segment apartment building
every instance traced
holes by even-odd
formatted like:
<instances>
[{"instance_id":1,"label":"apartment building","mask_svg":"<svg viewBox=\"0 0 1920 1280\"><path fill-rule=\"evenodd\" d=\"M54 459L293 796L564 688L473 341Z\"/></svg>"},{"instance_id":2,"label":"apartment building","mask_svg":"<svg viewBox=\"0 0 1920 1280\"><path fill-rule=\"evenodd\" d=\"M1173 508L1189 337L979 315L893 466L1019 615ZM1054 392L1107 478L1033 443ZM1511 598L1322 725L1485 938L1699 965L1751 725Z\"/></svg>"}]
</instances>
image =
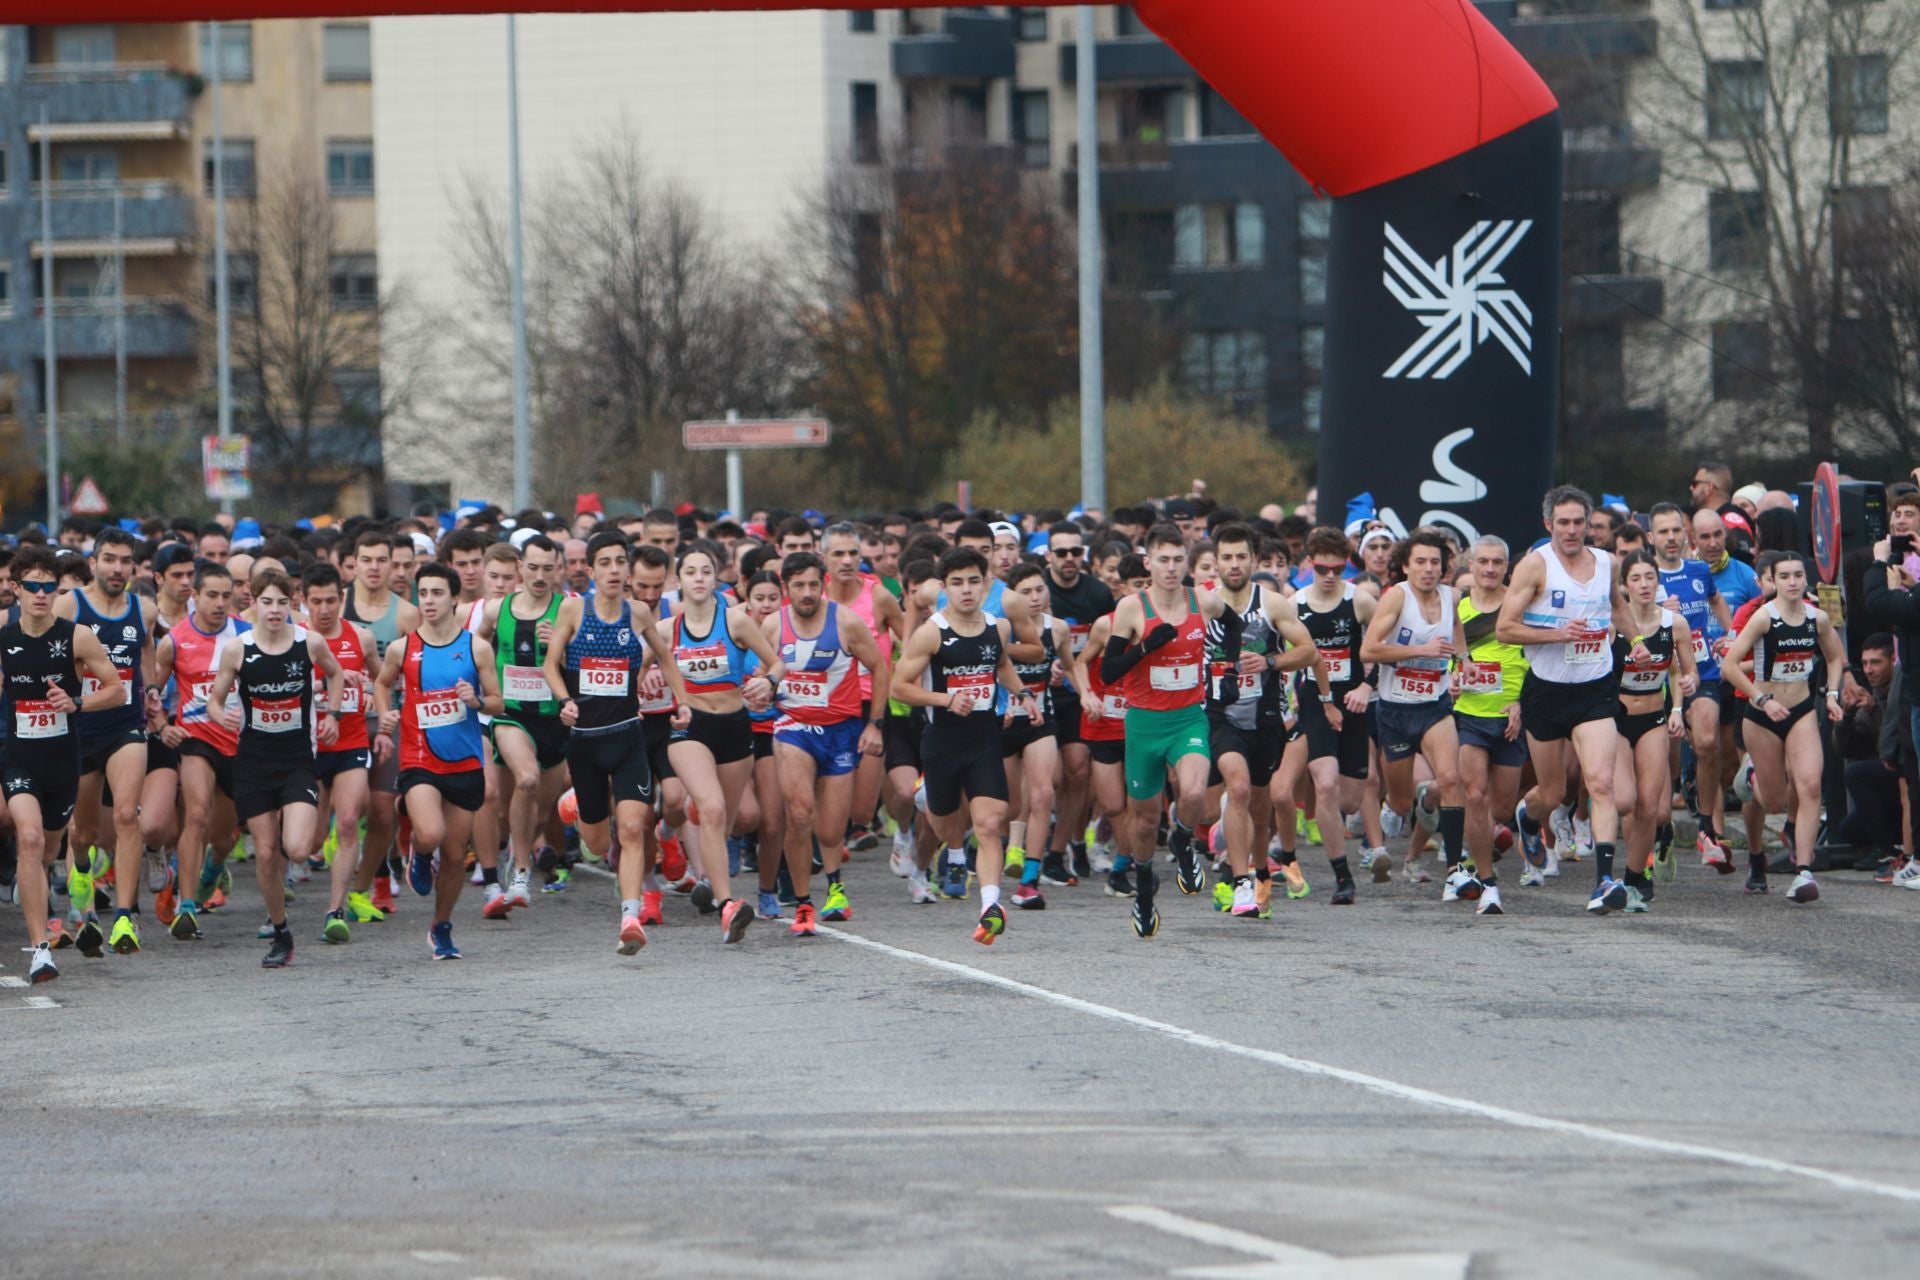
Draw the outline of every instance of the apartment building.
<instances>
[{"instance_id":1,"label":"apartment building","mask_svg":"<svg viewBox=\"0 0 1920 1280\"><path fill-rule=\"evenodd\" d=\"M208 322L213 276L212 29L205 23L0 26L0 418L38 441L45 400L42 259L53 257L52 307L63 439L98 430L169 430L187 444L210 422L214 327ZM304 181L326 202L339 245L331 266L339 306L367 309L376 289L371 61L367 23L273 22L222 24L220 40L225 178L234 243L230 280L239 325L256 313L258 263L240 244L262 197ZM347 372L329 411L342 413L355 397L377 396L377 357ZM41 139L48 148L51 237L42 237ZM244 372L235 382L237 403L255 392ZM344 473L365 458L337 458Z\"/></svg>"}]
</instances>

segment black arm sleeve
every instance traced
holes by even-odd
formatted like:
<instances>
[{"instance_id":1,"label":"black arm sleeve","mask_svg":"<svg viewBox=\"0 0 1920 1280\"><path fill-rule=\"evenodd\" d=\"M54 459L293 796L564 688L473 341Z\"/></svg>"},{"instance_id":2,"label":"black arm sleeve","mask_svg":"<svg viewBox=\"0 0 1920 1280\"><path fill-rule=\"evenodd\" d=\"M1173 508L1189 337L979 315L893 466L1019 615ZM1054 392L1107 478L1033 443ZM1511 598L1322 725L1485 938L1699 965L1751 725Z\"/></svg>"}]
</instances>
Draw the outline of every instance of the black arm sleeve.
<instances>
[{"instance_id":1,"label":"black arm sleeve","mask_svg":"<svg viewBox=\"0 0 1920 1280\"><path fill-rule=\"evenodd\" d=\"M1138 646L1130 646L1124 638L1117 636L1110 636L1101 660L1100 672L1103 683L1114 686L1146 657L1144 650Z\"/></svg>"},{"instance_id":2,"label":"black arm sleeve","mask_svg":"<svg viewBox=\"0 0 1920 1280\"><path fill-rule=\"evenodd\" d=\"M1225 608L1220 617L1223 633L1221 646L1222 660L1228 663L1237 663L1240 656L1245 627L1245 619L1241 614L1231 608Z\"/></svg>"}]
</instances>

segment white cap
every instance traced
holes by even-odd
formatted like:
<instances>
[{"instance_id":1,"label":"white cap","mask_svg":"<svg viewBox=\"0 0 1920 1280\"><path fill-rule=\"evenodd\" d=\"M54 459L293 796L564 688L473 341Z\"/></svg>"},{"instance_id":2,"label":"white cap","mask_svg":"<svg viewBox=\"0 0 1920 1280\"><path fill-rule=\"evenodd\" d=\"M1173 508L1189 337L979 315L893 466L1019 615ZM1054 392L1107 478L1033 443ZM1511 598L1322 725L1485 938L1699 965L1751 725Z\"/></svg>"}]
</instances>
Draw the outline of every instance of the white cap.
<instances>
[{"instance_id":1,"label":"white cap","mask_svg":"<svg viewBox=\"0 0 1920 1280\"><path fill-rule=\"evenodd\" d=\"M423 533L415 531L410 536L417 555L431 558L435 553L436 548L433 540Z\"/></svg>"},{"instance_id":2,"label":"white cap","mask_svg":"<svg viewBox=\"0 0 1920 1280\"><path fill-rule=\"evenodd\" d=\"M1023 536L1016 525L1010 522L1002 521L992 523L990 527L996 541L1003 537L1012 539L1017 543L1023 541Z\"/></svg>"},{"instance_id":3,"label":"white cap","mask_svg":"<svg viewBox=\"0 0 1920 1280\"><path fill-rule=\"evenodd\" d=\"M540 535L540 530L530 525L515 530L511 535L509 541L516 550L524 550L525 544L533 538Z\"/></svg>"}]
</instances>

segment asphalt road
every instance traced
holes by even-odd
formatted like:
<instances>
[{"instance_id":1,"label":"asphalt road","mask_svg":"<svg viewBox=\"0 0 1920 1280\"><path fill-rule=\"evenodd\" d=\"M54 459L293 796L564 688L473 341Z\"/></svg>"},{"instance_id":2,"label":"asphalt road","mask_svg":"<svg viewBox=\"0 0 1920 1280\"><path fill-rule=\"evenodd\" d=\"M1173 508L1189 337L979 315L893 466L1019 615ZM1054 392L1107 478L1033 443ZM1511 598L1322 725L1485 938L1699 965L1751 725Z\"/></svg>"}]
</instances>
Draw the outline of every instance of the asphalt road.
<instances>
[{"instance_id":1,"label":"asphalt road","mask_svg":"<svg viewBox=\"0 0 1920 1280\"><path fill-rule=\"evenodd\" d=\"M17 910L0 915L0 1137L12 1160L0 1193L0 1275L898 1277L1914 1275L1920 1252L1920 1110L1911 1105L1920 1022L1912 975L1920 896L1835 873L1805 910L1688 865L1645 917L1585 915L1586 863L1543 890L1505 889L1510 914L1493 920L1398 881L1331 911L1324 858L1304 851L1315 892L1264 923L1237 922L1166 889L1160 938L1135 940L1121 904L1089 886L1050 890L1045 913L1019 913L991 950L970 942L970 906L913 906L875 853L848 873L856 915L839 935L801 941L762 921L734 949L679 899L639 957L613 954L614 886L590 875L504 924L483 922L471 891L456 922L464 961L429 961L422 899L338 948L318 942L319 893L295 902L296 967L263 973L250 875L199 944L177 944L149 921L146 953L88 961L62 951L62 979L32 992L3 982L25 973Z\"/></svg>"}]
</instances>

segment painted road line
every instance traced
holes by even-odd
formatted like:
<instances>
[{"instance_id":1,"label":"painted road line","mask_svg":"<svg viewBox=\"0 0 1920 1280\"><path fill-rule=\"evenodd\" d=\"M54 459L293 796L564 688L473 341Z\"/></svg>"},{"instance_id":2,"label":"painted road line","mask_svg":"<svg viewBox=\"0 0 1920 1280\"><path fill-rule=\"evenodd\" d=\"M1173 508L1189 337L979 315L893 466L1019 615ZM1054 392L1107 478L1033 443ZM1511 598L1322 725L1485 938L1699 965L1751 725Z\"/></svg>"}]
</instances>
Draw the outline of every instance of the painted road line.
<instances>
[{"instance_id":1,"label":"painted road line","mask_svg":"<svg viewBox=\"0 0 1920 1280\"><path fill-rule=\"evenodd\" d=\"M1193 1280L1308 1280L1321 1277L1345 1280L1464 1280L1471 1263L1470 1253L1399 1254L1343 1258L1196 1219L1151 1206L1125 1205L1106 1208L1110 1216L1225 1250L1248 1254L1263 1260L1252 1264L1178 1267L1169 1274Z\"/></svg>"}]
</instances>

